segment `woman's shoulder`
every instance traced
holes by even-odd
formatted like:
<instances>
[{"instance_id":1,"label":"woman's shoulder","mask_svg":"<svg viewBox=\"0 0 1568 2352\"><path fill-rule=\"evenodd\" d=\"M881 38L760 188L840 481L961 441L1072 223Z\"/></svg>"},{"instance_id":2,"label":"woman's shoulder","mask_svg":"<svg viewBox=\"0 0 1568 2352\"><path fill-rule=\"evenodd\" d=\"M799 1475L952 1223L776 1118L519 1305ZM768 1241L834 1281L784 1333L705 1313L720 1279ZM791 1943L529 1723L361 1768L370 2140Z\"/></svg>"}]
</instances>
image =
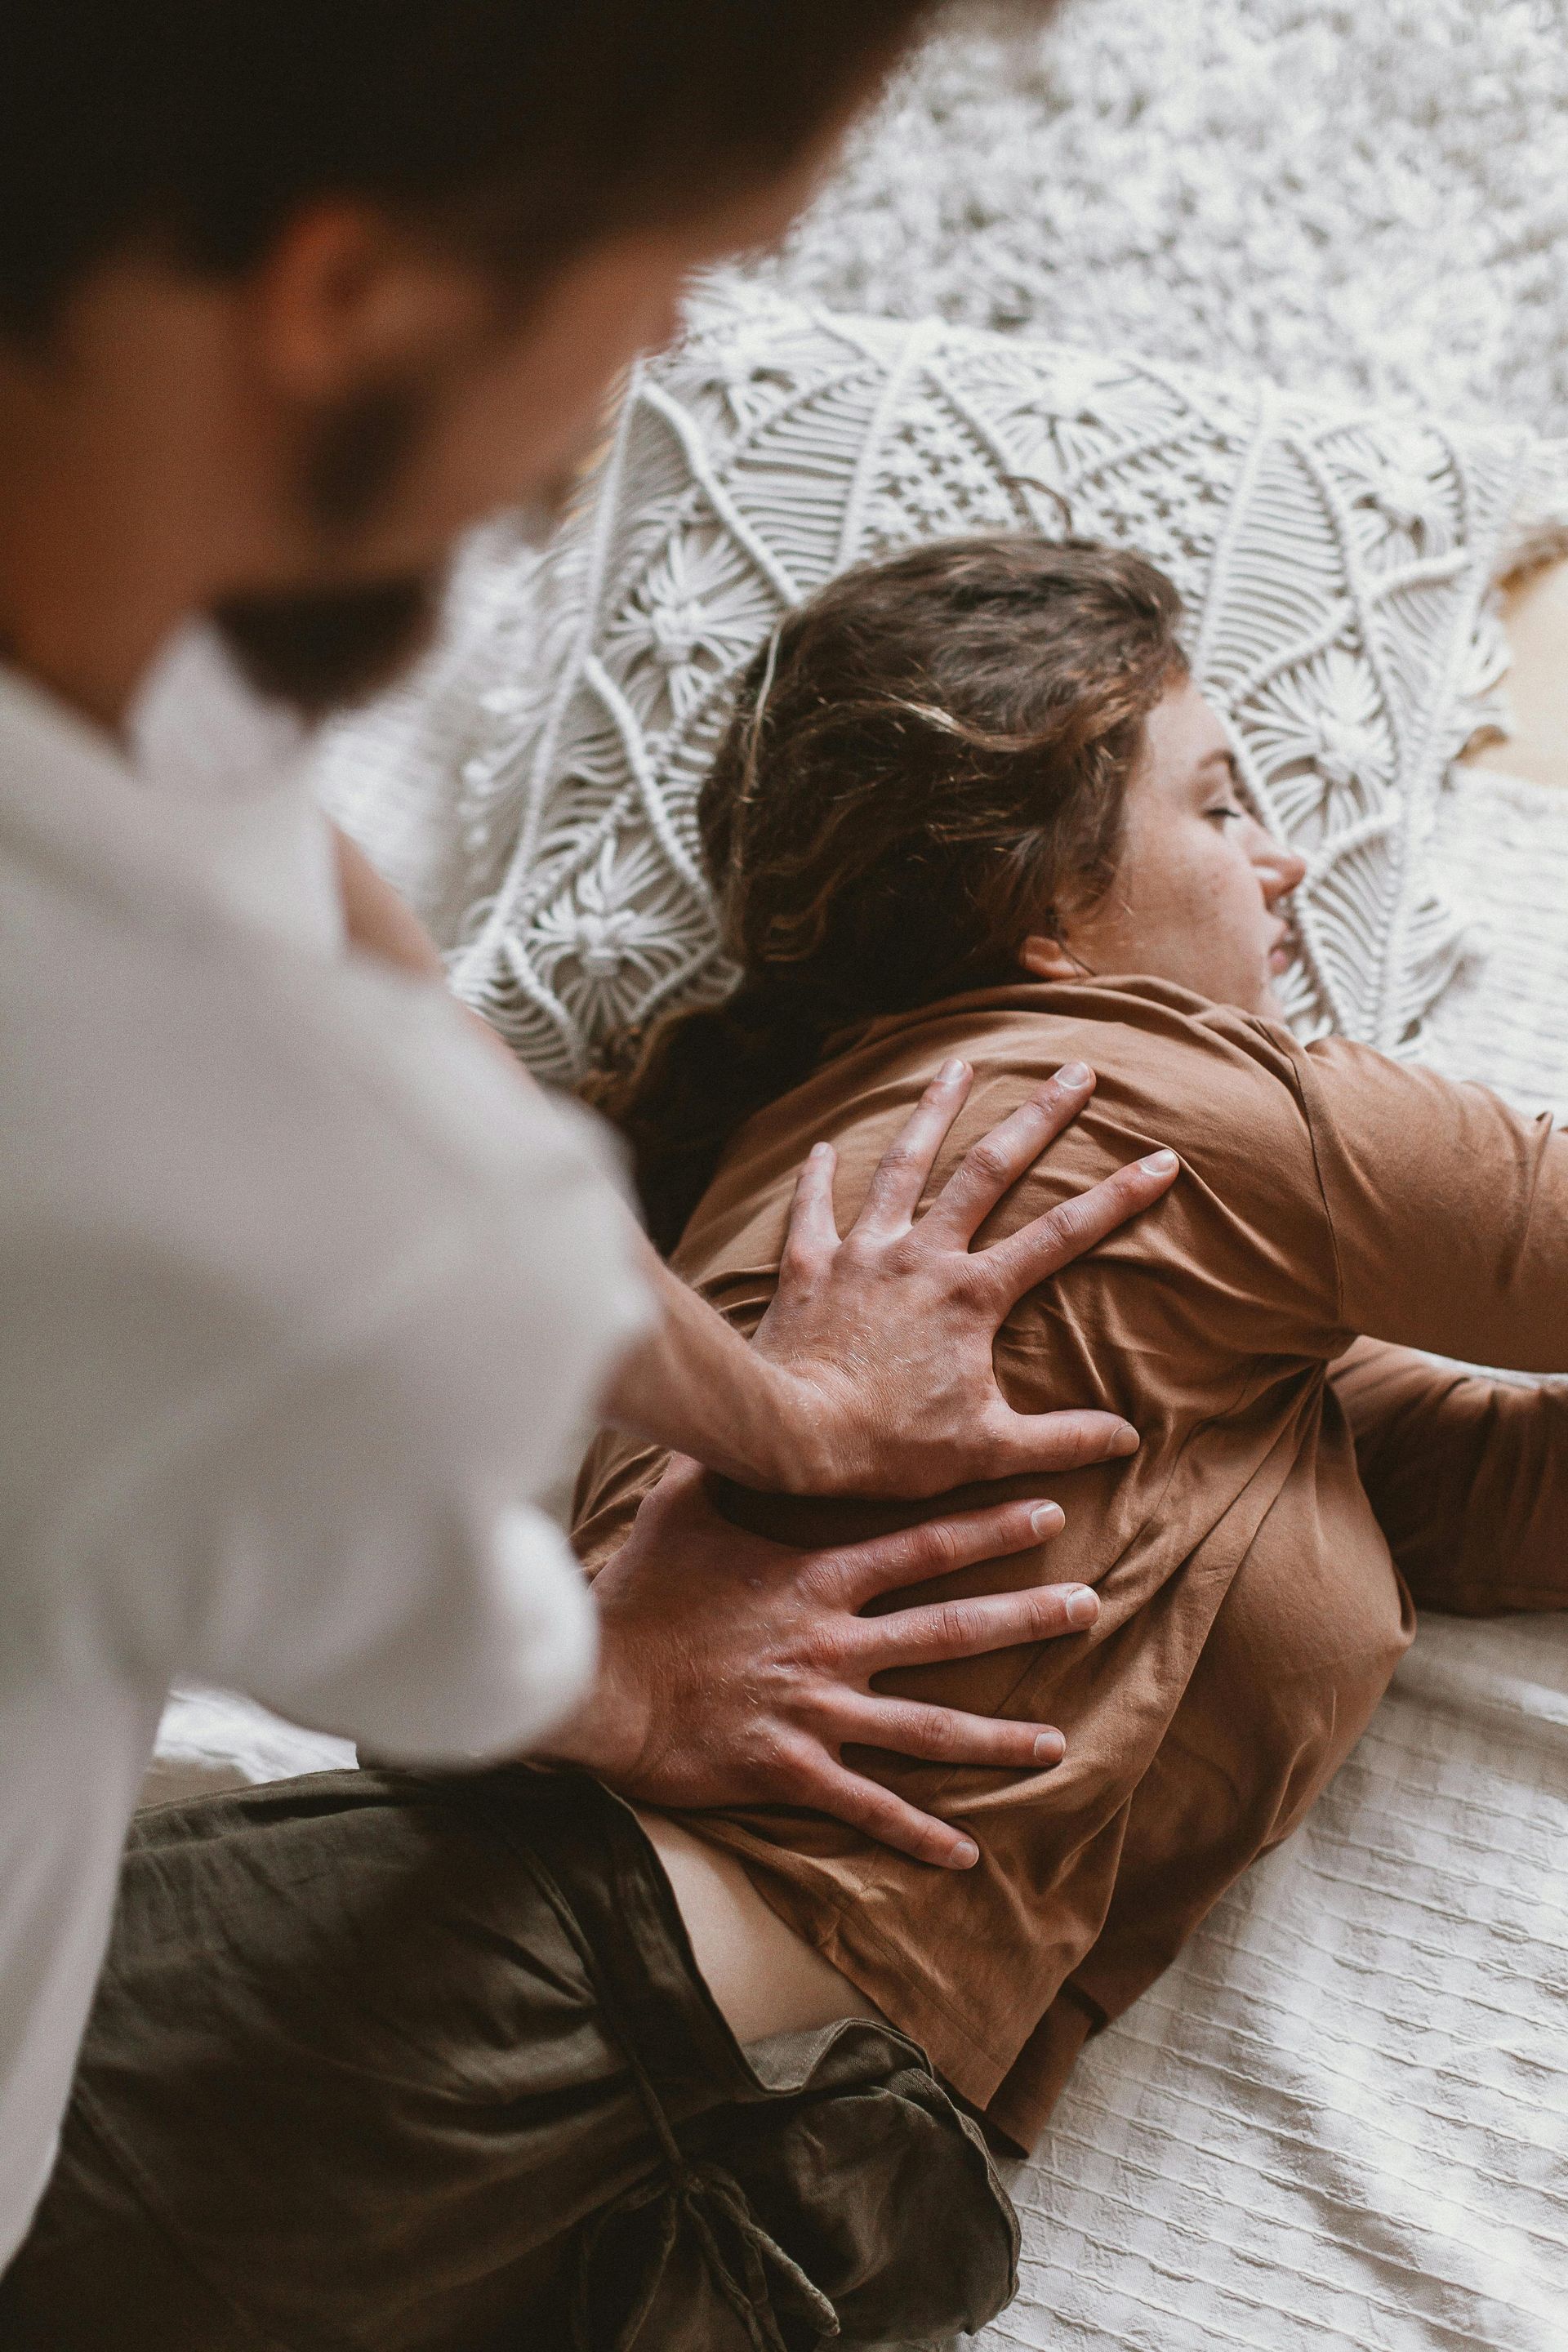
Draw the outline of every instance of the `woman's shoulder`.
<instances>
[{"instance_id":1,"label":"woman's shoulder","mask_svg":"<svg viewBox=\"0 0 1568 2352\"><path fill-rule=\"evenodd\" d=\"M1013 1076L1026 1086L1040 1083L1068 1061L1088 1061L1100 1081L1163 1094L1192 1082L1201 1067L1207 1089L1277 1089L1299 1105L1303 1049L1282 1024L1206 999L1164 980L1134 974L1066 984L1019 982L966 995L873 1024L845 1043L837 1081L845 1093L863 1092L874 1070L882 1084L898 1069L922 1084L949 1055L962 1055L988 1082ZM816 1077L831 1082L837 1066L830 1060Z\"/></svg>"},{"instance_id":2,"label":"woman's shoulder","mask_svg":"<svg viewBox=\"0 0 1568 2352\"><path fill-rule=\"evenodd\" d=\"M962 1157L1066 1062L1083 1059L1097 1072L1097 1087L1084 1109L1011 1190L975 1238L984 1247L1157 1150L1174 1150L1184 1172L1155 1210L1135 1219L1021 1312L1051 1377L1082 1376L1086 1364L1133 1391L1155 1366L1168 1389L1179 1366L1181 1392L1214 1401L1235 1391L1239 1359L1321 1358L1335 1345L1336 1260L1295 1041L1283 1030L1156 982L1119 981L1069 988L1022 986L977 993L849 1040L805 1086L756 1117L735 1141L687 1233L677 1264L723 1310L744 1321L772 1295L797 1172L815 1141L828 1140L838 1154L834 1202L842 1232L862 1207L877 1165L942 1062L957 1054L972 1063L975 1081L934 1168L930 1192L939 1191Z\"/></svg>"},{"instance_id":3,"label":"woman's shoulder","mask_svg":"<svg viewBox=\"0 0 1568 2352\"><path fill-rule=\"evenodd\" d=\"M1051 1157L1088 1176L1152 1148L1173 1148L1190 1169L1238 1194L1266 1165L1274 1181L1294 1171L1313 1192L1300 1045L1281 1024L1217 1003L1162 980L1136 975L1081 982L1008 988L970 1000L963 1009L967 1045L952 1044L974 1066L970 1119L994 1120L1069 1060L1087 1062L1096 1074L1095 1093L1081 1120L1083 1145L1076 1148L1072 1131Z\"/></svg>"},{"instance_id":4,"label":"woman's shoulder","mask_svg":"<svg viewBox=\"0 0 1568 2352\"><path fill-rule=\"evenodd\" d=\"M1315 1191L1300 1076L1300 1048L1285 1030L1156 980L1133 977L1065 986L1021 982L958 996L844 1034L809 1079L754 1116L733 1139L676 1258L683 1272L704 1282L772 1273L795 1174L814 1142L827 1140L837 1151L839 1213L852 1215L879 1160L929 1082L950 1057L964 1058L975 1073L968 1102L944 1158L973 1142L1068 1062L1087 1061L1098 1078L1093 1101L1041 1166L1065 1185L1081 1184L1152 1149L1173 1148L1193 1170L1236 1196L1290 1177L1289 1191Z\"/></svg>"}]
</instances>

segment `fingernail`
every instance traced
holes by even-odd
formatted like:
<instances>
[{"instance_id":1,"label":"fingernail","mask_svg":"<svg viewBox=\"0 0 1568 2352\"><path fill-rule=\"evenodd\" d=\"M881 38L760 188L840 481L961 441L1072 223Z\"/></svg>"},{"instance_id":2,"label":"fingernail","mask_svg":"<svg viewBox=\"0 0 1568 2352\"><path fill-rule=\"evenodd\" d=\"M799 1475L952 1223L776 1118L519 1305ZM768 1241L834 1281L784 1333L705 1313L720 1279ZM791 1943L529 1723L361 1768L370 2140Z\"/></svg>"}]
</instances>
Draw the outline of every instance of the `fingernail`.
<instances>
[{"instance_id":1,"label":"fingernail","mask_svg":"<svg viewBox=\"0 0 1568 2352\"><path fill-rule=\"evenodd\" d=\"M972 1841L965 1839L960 1841L952 1851L951 1861L953 1867L965 1869L973 1867L979 1860L979 1851L977 1845Z\"/></svg>"},{"instance_id":2,"label":"fingernail","mask_svg":"<svg viewBox=\"0 0 1568 2352\"><path fill-rule=\"evenodd\" d=\"M1163 1150L1143 1159L1140 1164L1144 1171L1155 1175L1165 1175L1174 1172L1180 1163L1176 1153L1169 1150Z\"/></svg>"},{"instance_id":3,"label":"fingernail","mask_svg":"<svg viewBox=\"0 0 1568 2352\"><path fill-rule=\"evenodd\" d=\"M826 1143L819 1141L812 1147L809 1157L813 1160L821 1160L826 1157L829 1148Z\"/></svg>"},{"instance_id":4,"label":"fingernail","mask_svg":"<svg viewBox=\"0 0 1568 2352\"><path fill-rule=\"evenodd\" d=\"M1033 1532L1039 1537L1057 1531L1065 1525L1065 1515L1059 1506L1053 1503L1040 1506L1032 1512L1030 1522Z\"/></svg>"},{"instance_id":5,"label":"fingernail","mask_svg":"<svg viewBox=\"0 0 1568 2352\"><path fill-rule=\"evenodd\" d=\"M1141 1438L1139 1433L1130 1425L1126 1425L1119 1432L1112 1449L1113 1454L1123 1456L1131 1455L1141 1449Z\"/></svg>"},{"instance_id":6,"label":"fingernail","mask_svg":"<svg viewBox=\"0 0 1568 2352\"><path fill-rule=\"evenodd\" d=\"M948 1083L955 1082L964 1075L967 1066L963 1059L954 1057L948 1060L942 1065L939 1074L940 1080Z\"/></svg>"},{"instance_id":7,"label":"fingernail","mask_svg":"<svg viewBox=\"0 0 1568 2352\"><path fill-rule=\"evenodd\" d=\"M1088 1588L1079 1588L1070 1593L1066 1600L1065 1610L1068 1622L1076 1628L1085 1628L1094 1623L1100 1612L1100 1606L1097 1596Z\"/></svg>"},{"instance_id":8,"label":"fingernail","mask_svg":"<svg viewBox=\"0 0 1568 2352\"><path fill-rule=\"evenodd\" d=\"M1090 1084L1093 1075L1089 1066L1080 1060L1060 1067L1057 1074L1058 1084L1068 1089L1075 1091L1083 1089Z\"/></svg>"},{"instance_id":9,"label":"fingernail","mask_svg":"<svg viewBox=\"0 0 1568 2352\"><path fill-rule=\"evenodd\" d=\"M1066 1741L1058 1731L1049 1731L1038 1736L1034 1746L1035 1761L1043 1765L1052 1765L1059 1762L1065 1754Z\"/></svg>"}]
</instances>

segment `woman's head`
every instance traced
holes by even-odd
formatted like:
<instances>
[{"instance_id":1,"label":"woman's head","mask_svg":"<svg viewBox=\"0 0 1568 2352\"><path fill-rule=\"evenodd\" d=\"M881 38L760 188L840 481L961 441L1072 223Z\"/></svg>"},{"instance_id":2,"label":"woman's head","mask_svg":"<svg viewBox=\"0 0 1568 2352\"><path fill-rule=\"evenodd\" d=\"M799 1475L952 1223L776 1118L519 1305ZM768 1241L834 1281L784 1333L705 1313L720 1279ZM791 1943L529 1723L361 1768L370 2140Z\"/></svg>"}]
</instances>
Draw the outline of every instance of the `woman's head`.
<instances>
[{"instance_id":1,"label":"woman's head","mask_svg":"<svg viewBox=\"0 0 1568 2352\"><path fill-rule=\"evenodd\" d=\"M1305 861L1262 829L1240 798L1235 755L1217 717L1190 677L1174 681L1146 719L1140 755L1125 788L1115 879L1109 889L1052 929L1044 925L1025 940L1018 960L1028 972L1047 981L1066 981L1089 974L1145 973L1175 982L1212 1000L1261 1014L1279 1012L1273 981L1289 961L1285 942L1290 929L1280 905L1303 878Z\"/></svg>"},{"instance_id":2,"label":"woman's head","mask_svg":"<svg viewBox=\"0 0 1568 2352\"><path fill-rule=\"evenodd\" d=\"M1029 972L1053 980L1094 971L1150 971L1264 1009L1279 921L1268 909L1297 876L1237 805L1224 734L1192 685L1178 637L1181 604L1168 579L1137 555L1010 534L939 543L846 573L787 617L750 668L698 807L702 849L740 987L725 1006L673 1020L655 1036L637 1073L607 1098L631 1136L655 1238L670 1245L740 1120L808 1074L833 1030Z\"/></svg>"},{"instance_id":3,"label":"woman's head","mask_svg":"<svg viewBox=\"0 0 1568 2352\"><path fill-rule=\"evenodd\" d=\"M698 807L704 859L718 898L726 950L743 971L842 1024L862 1013L886 1013L1015 974L1022 940L1102 895L1116 871L1123 795L1149 713L1186 667L1177 638L1180 602L1167 580L1138 557L1093 547L1003 536L942 542L844 573L788 617L750 667Z\"/></svg>"}]
</instances>

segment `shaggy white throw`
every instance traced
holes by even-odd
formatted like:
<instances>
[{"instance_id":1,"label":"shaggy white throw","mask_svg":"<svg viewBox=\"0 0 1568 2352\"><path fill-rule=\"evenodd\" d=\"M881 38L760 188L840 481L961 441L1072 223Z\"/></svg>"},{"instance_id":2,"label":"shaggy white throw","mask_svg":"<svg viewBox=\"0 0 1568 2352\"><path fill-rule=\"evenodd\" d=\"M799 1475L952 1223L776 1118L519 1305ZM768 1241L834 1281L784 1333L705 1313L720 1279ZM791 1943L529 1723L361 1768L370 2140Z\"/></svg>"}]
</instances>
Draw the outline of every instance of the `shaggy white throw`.
<instances>
[{"instance_id":1,"label":"shaggy white throw","mask_svg":"<svg viewBox=\"0 0 1568 2352\"><path fill-rule=\"evenodd\" d=\"M781 256L752 272L838 310L959 320L1263 379L1289 391L1385 401L1468 423L1521 422L1549 436L1568 436L1568 0L1071 0L1047 31L999 30L988 7L929 47L853 142L843 167ZM482 537L461 569L446 643L413 688L336 733L323 761L328 799L448 946L472 901L454 779L473 746L463 709L528 669L531 629L513 561L489 562Z\"/></svg>"},{"instance_id":2,"label":"shaggy white throw","mask_svg":"<svg viewBox=\"0 0 1568 2352\"><path fill-rule=\"evenodd\" d=\"M1463 422L1511 417L1552 436L1568 433L1568 10L1563 0L1073 0L1049 31L954 33L933 45L855 142L847 164L773 268L789 290L836 307L1007 328L1266 379L1291 390L1420 405Z\"/></svg>"}]
</instances>

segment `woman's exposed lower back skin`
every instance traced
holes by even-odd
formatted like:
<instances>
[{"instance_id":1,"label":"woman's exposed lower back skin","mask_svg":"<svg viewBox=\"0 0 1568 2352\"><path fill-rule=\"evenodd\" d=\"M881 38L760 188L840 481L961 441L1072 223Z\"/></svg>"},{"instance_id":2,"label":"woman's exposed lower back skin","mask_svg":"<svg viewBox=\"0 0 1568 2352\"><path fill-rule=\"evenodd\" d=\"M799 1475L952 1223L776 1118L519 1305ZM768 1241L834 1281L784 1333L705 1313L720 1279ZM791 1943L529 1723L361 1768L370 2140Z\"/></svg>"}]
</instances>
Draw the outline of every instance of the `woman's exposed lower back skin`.
<instances>
[{"instance_id":1,"label":"woman's exposed lower back skin","mask_svg":"<svg viewBox=\"0 0 1568 2352\"><path fill-rule=\"evenodd\" d=\"M742 2045L781 2032L809 2029L851 2016L876 2018L881 2013L803 1937L773 1913L739 1863L665 1815L639 1811L637 1816L664 1868L689 1935L697 1965L726 2021Z\"/></svg>"}]
</instances>

